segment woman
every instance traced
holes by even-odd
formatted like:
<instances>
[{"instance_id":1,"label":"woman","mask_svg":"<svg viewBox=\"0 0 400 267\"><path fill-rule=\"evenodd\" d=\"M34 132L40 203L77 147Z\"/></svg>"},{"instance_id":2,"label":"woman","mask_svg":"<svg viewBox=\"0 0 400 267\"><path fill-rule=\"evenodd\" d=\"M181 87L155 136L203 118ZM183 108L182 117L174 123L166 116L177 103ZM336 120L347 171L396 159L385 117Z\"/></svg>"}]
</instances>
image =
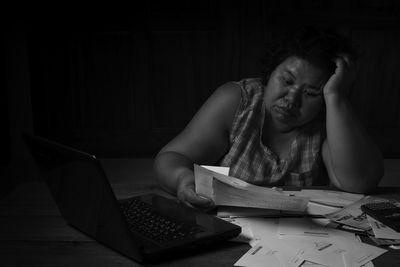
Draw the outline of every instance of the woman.
<instances>
[{"instance_id":1,"label":"woman","mask_svg":"<svg viewBox=\"0 0 400 267\"><path fill-rule=\"evenodd\" d=\"M271 48L266 59L265 73L262 79L247 79L237 82L231 82L219 87L200 109L183 131L160 151L155 160L155 170L160 184L167 190L176 194L181 201L189 206L204 208L214 205L211 201L195 193L194 182L193 164L218 165L230 167L230 175L254 184L266 186L275 186L290 185L296 186L331 185L348 192L364 193L371 191L379 182L383 174L383 161L380 151L372 141L354 114L347 98L348 92L355 79L355 49L342 37L331 31L303 28L286 40Z\"/></svg>"}]
</instances>

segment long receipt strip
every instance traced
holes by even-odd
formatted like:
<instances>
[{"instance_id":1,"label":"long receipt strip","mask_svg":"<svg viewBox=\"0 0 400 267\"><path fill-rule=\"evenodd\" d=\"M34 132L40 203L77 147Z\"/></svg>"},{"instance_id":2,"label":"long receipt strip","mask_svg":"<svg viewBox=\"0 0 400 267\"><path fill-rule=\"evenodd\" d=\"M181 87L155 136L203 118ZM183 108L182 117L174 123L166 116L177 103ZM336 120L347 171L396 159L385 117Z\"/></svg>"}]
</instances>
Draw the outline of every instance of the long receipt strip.
<instances>
[{"instance_id":1,"label":"long receipt strip","mask_svg":"<svg viewBox=\"0 0 400 267\"><path fill-rule=\"evenodd\" d=\"M284 194L276 190L269 188L253 185L236 178L220 173L222 169L217 170L209 167L201 166L195 164L194 166L196 193L205 197L212 199L216 205L234 206L241 207L250 207L268 209L295 211L302 211L306 210L309 199L308 197L290 196Z\"/></svg>"}]
</instances>

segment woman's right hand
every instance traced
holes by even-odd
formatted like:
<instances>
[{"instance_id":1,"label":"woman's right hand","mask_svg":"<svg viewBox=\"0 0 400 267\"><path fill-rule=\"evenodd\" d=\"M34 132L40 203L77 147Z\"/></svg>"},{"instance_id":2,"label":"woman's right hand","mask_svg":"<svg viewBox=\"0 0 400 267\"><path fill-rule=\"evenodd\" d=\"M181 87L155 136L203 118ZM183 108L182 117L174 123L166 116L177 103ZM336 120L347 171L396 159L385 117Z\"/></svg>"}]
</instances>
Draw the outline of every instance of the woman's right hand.
<instances>
[{"instance_id":1,"label":"woman's right hand","mask_svg":"<svg viewBox=\"0 0 400 267\"><path fill-rule=\"evenodd\" d=\"M212 200L197 194L195 191L194 176L193 172L191 175L187 175L183 177L181 177L178 181L177 192L177 196L178 200L187 206L198 209L207 210L211 209L215 206Z\"/></svg>"}]
</instances>

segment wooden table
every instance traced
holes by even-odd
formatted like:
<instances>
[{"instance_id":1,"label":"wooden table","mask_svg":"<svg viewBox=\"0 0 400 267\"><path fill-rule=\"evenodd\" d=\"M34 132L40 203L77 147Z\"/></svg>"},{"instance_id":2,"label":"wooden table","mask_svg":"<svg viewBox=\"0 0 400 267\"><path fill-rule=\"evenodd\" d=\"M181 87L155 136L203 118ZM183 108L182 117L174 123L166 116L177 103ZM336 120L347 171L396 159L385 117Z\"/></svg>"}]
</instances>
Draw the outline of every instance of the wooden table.
<instances>
[{"instance_id":1,"label":"wooden table","mask_svg":"<svg viewBox=\"0 0 400 267\"><path fill-rule=\"evenodd\" d=\"M68 225L61 216L47 188L43 182L32 182L23 184L5 198L0 201L0 266L127 266L143 266L102 245ZM146 266L231 266L251 247L246 244L241 244L227 241L204 250L198 250L178 258L164 262ZM113 188L118 198L124 198L143 193L152 192L163 194L152 182L139 184L135 183L113 184ZM400 266L400 251L391 250L374 261L375 266ZM399 189L388 188L379 190L386 195L398 196Z\"/></svg>"},{"instance_id":2,"label":"wooden table","mask_svg":"<svg viewBox=\"0 0 400 267\"><path fill-rule=\"evenodd\" d=\"M45 184L41 182L24 183L0 202L0 266L102 266L143 266L106 247L80 232L66 223L61 216ZM224 242L206 250L195 251L189 255L183 255L179 258L160 263L146 266L231 266L249 249L249 245L230 242ZM114 184L113 188L118 198L124 198L142 193L153 192L163 194L154 184Z\"/></svg>"}]
</instances>

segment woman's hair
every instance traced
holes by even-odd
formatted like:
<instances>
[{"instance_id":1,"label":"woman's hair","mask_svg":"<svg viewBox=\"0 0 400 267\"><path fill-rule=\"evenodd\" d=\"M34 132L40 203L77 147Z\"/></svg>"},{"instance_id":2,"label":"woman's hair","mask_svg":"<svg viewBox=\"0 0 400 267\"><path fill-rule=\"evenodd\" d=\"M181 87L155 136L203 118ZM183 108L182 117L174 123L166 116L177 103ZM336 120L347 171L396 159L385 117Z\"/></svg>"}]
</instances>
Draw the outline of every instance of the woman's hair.
<instances>
[{"instance_id":1,"label":"woman's hair","mask_svg":"<svg viewBox=\"0 0 400 267\"><path fill-rule=\"evenodd\" d=\"M261 61L263 66L263 77L262 81L263 85L267 85L270 75L277 66L290 56L295 56L308 61L317 66L326 69L329 73L333 74L336 67L333 60L339 55L345 54L349 55L351 59L356 60L359 56L358 50L349 40L330 29L318 29L310 26L306 26L295 30L295 31L286 35L282 35L280 38L276 38L267 44L267 51L264 57Z\"/></svg>"}]
</instances>

